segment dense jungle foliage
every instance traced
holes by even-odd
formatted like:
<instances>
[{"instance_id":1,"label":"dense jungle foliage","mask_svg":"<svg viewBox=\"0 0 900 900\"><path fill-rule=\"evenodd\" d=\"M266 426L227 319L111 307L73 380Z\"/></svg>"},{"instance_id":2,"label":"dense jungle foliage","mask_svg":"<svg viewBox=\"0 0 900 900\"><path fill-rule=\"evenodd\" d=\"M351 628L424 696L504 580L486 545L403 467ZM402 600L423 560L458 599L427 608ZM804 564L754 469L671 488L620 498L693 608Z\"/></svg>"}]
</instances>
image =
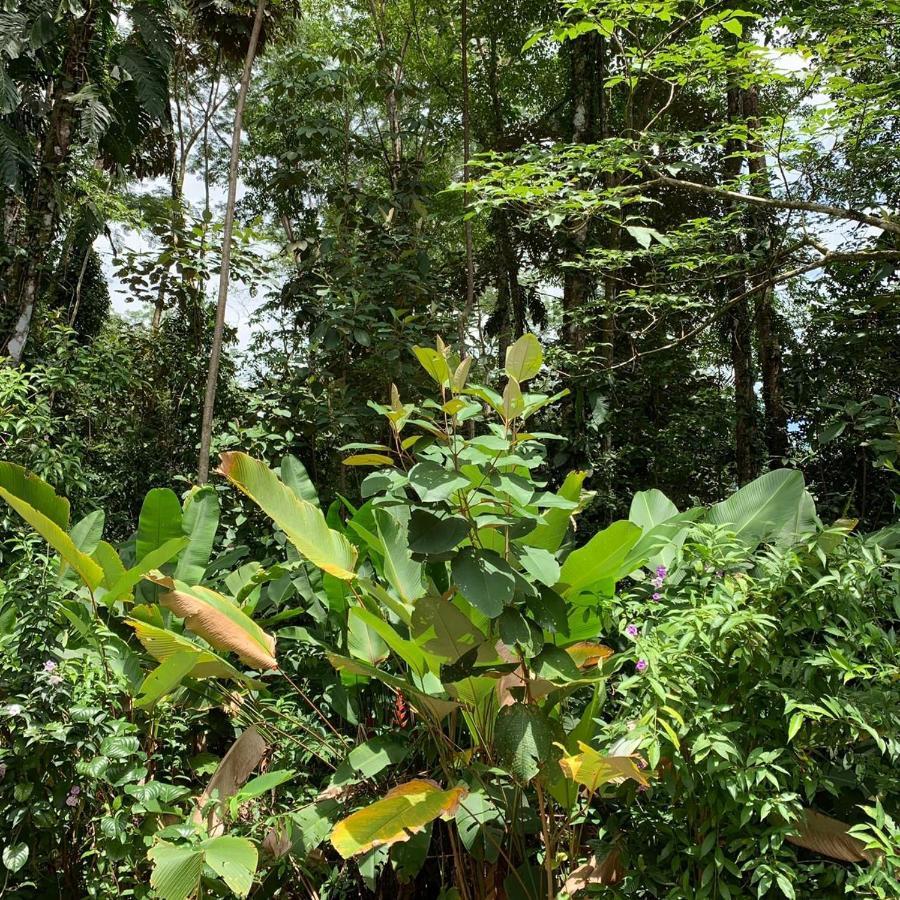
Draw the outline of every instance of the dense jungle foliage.
<instances>
[{"instance_id":1,"label":"dense jungle foliage","mask_svg":"<svg viewBox=\"0 0 900 900\"><path fill-rule=\"evenodd\" d=\"M455 0L0 0L0 898L437 898L454 900L900 897L900 495L897 482L900 447L900 156L900 2L896 0Z\"/></svg>"}]
</instances>

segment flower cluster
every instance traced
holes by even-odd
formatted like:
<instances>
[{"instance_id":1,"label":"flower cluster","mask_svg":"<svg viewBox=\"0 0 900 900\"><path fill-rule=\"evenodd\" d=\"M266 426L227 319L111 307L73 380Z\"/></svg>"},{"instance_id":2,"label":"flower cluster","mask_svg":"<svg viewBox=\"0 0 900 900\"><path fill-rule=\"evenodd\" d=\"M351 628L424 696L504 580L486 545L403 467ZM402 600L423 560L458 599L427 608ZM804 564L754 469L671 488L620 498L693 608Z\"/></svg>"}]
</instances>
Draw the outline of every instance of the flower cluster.
<instances>
[{"instance_id":1,"label":"flower cluster","mask_svg":"<svg viewBox=\"0 0 900 900\"><path fill-rule=\"evenodd\" d=\"M655 590L652 595L652 601L659 602L662 598L660 591L663 586L664 581L667 575L667 568L663 565L659 565L656 570L656 574L652 581L653 586Z\"/></svg>"},{"instance_id":2,"label":"flower cluster","mask_svg":"<svg viewBox=\"0 0 900 900\"><path fill-rule=\"evenodd\" d=\"M48 681L50 685L55 686L59 685L62 681L62 677L57 673L58 664L53 660L46 660L43 665L43 670L48 676Z\"/></svg>"},{"instance_id":3,"label":"flower cluster","mask_svg":"<svg viewBox=\"0 0 900 900\"><path fill-rule=\"evenodd\" d=\"M65 801L66 805L70 807L74 807L78 805L79 801L79 796L81 792L81 788L77 785L73 785L70 789L69 793Z\"/></svg>"}]
</instances>

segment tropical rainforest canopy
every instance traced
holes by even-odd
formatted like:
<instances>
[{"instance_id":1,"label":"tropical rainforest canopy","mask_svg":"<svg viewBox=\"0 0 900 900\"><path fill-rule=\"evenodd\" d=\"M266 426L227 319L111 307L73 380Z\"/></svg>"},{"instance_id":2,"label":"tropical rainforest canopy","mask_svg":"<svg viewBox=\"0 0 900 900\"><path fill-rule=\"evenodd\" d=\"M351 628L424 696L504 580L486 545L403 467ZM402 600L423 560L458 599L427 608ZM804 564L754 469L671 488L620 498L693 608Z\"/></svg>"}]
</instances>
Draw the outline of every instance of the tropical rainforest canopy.
<instances>
[{"instance_id":1,"label":"tropical rainforest canopy","mask_svg":"<svg viewBox=\"0 0 900 900\"><path fill-rule=\"evenodd\" d=\"M0 0L0 897L374 897L478 899L900 897L900 493L900 117L899 0L254 0Z\"/></svg>"}]
</instances>

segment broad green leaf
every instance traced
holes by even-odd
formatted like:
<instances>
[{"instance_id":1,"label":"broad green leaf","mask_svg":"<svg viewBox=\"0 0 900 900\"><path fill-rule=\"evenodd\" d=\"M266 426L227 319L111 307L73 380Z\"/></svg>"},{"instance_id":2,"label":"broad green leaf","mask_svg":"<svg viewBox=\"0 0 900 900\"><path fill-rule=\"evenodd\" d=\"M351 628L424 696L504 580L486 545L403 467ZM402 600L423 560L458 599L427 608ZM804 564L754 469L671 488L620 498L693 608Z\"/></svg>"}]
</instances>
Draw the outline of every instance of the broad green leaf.
<instances>
[{"instance_id":1,"label":"broad green leaf","mask_svg":"<svg viewBox=\"0 0 900 900\"><path fill-rule=\"evenodd\" d=\"M280 468L280 476L282 481L301 499L317 507L320 506L318 495L315 487L305 467L301 461L292 455L287 454L283 457Z\"/></svg>"},{"instance_id":2,"label":"broad green leaf","mask_svg":"<svg viewBox=\"0 0 900 900\"><path fill-rule=\"evenodd\" d=\"M448 386L452 376L448 362L445 356L437 350L425 347L413 346L413 353L425 370L439 386Z\"/></svg>"},{"instance_id":3,"label":"broad green leaf","mask_svg":"<svg viewBox=\"0 0 900 900\"><path fill-rule=\"evenodd\" d=\"M460 839L468 853L477 859L492 863L498 860L505 833L505 822L501 812L484 791L473 791L461 800L455 818Z\"/></svg>"},{"instance_id":4,"label":"broad green leaf","mask_svg":"<svg viewBox=\"0 0 900 900\"><path fill-rule=\"evenodd\" d=\"M405 507L377 508L374 515L384 554L384 576L405 603L411 603L425 594L424 570L421 563L412 559L409 549L408 530L407 524L409 513Z\"/></svg>"},{"instance_id":5,"label":"broad green leaf","mask_svg":"<svg viewBox=\"0 0 900 900\"><path fill-rule=\"evenodd\" d=\"M179 558L173 575L177 580L190 584L198 584L203 580L211 555L219 520L220 505L217 493L210 485L193 490L185 502L183 513L182 528L188 539L187 545Z\"/></svg>"},{"instance_id":6,"label":"broad green leaf","mask_svg":"<svg viewBox=\"0 0 900 900\"><path fill-rule=\"evenodd\" d=\"M92 559L100 565L104 573L102 584L108 591L126 572L124 565L114 547L105 541L100 540L92 555Z\"/></svg>"},{"instance_id":7,"label":"broad green leaf","mask_svg":"<svg viewBox=\"0 0 900 900\"><path fill-rule=\"evenodd\" d=\"M187 546L189 541L189 537L179 537L168 540L162 545L146 554L139 563L126 571L122 572L103 598L104 604L110 604L119 599L130 596L132 590L145 575L152 571L157 569L174 558Z\"/></svg>"},{"instance_id":8,"label":"broad green leaf","mask_svg":"<svg viewBox=\"0 0 900 900\"><path fill-rule=\"evenodd\" d=\"M146 676L134 701L134 706L138 708L152 707L160 699L174 690L193 669L197 661L197 653L181 651L171 655L155 669Z\"/></svg>"},{"instance_id":9,"label":"broad green leaf","mask_svg":"<svg viewBox=\"0 0 900 900\"><path fill-rule=\"evenodd\" d=\"M427 651L452 663L484 641L486 636L452 602L439 596L429 595L420 599L416 604L412 614L411 633L417 644Z\"/></svg>"},{"instance_id":10,"label":"broad green leaf","mask_svg":"<svg viewBox=\"0 0 900 900\"><path fill-rule=\"evenodd\" d=\"M469 530L469 523L464 517L451 515L441 518L426 510L417 508L412 510L408 526L409 549L415 553L428 554L440 554L448 552L453 549L467 537Z\"/></svg>"},{"instance_id":11,"label":"broad green leaf","mask_svg":"<svg viewBox=\"0 0 900 900\"><path fill-rule=\"evenodd\" d=\"M530 546L541 548L555 553L563 543L571 518L579 509L549 508L543 515L544 523L539 525L530 533L521 539L520 543ZM568 474L557 496L566 501L580 503L582 496L582 486L589 473L582 471L576 471Z\"/></svg>"},{"instance_id":12,"label":"broad green leaf","mask_svg":"<svg viewBox=\"0 0 900 900\"><path fill-rule=\"evenodd\" d=\"M453 580L464 597L477 609L489 618L496 618L502 612L504 605L512 600L515 589L515 576L513 571L505 561L494 551L478 551L470 548L460 551L451 564L451 572Z\"/></svg>"},{"instance_id":13,"label":"broad green leaf","mask_svg":"<svg viewBox=\"0 0 900 900\"><path fill-rule=\"evenodd\" d=\"M96 510L88 514L71 528L70 535L75 546L82 552L90 556L94 553L101 539L105 521L105 514L103 510Z\"/></svg>"},{"instance_id":14,"label":"broad green leaf","mask_svg":"<svg viewBox=\"0 0 900 900\"><path fill-rule=\"evenodd\" d=\"M560 767L567 778L594 791L604 784L611 783L619 783L629 778L644 786L649 786L649 781L631 756L605 756L583 742L578 741L579 753L563 756L560 760Z\"/></svg>"},{"instance_id":15,"label":"broad green leaf","mask_svg":"<svg viewBox=\"0 0 900 900\"><path fill-rule=\"evenodd\" d=\"M238 792L240 798L250 799L260 796L291 780L297 774L291 770L276 770L267 772L247 782Z\"/></svg>"},{"instance_id":16,"label":"broad green leaf","mask_svg":"<svg viewBox=\"0 0 900 900\"><path fill-rule=\"evenodd\" d=\"M376 666L385 660L389 654L389 646L378 633L357 615L349 615L348 620L347 649L351 656Z\"/></svg>"},{"instance_id":17,"label":"broad green leaf","mask_svg":"<svg viewBox=\"0 0 900 900\"><path fill-rule=\"evenodd\" d=\"M545 714L536 706L519 703L514 703L503 708L497 716L494 735L494 745L499 760L519 781L530 781L539 771L542 764L550 757L552 750L552 736L550 724Z\"/></svg>"},{"instance_id":18,"label":"broad green leaf","mask_svg":"<svg viewBox=\"0 0 900 900\"><path fill-rule=\"evenodd\" d=\"M406 758L411 749L410 744L387 735L383 735L370 739L356 747L350 752L347 758L351 769L361 778L366 779L373 778L389 766L398 764Z\"/></svg>"},{"instance_id":19,"label":"broad green leaf","mask_svg":"<svg viewBox=\"0 0 900 900\"><path fill-rule=\"evenodd\" d=\"M524 399L518 381L513 378L509 378L503 392L503 416L505 420L509 421L521 415L525 407Z\"/></svg>"},{"instance_id":20,"label":"broad green leaf","mask_svg":"<svg viewBox=\"0 0 900 900\"><path fill-rule=\"evenodd\" d=\"M162 900L186 900L194 894L198 887L204 864L204 854L201 849L191 846L178 846L162 840L148 851L148 857L153 863L153 869L150 878L150 883Z\"/></svg>"},{"instance_id":21,"label":"broad green leaf","mask_svg":"<svg viewBox=\"0 0 900 900\"><path fill-rule=\"evenodd\" d=\"M157 549L168 541L182 537L184 533L182 529L182 509L178 497L170 488L155 488L148 492L142 505L135 545L135 559L138 563L150 552Z\"/></svg>"},{"instance_id":22,"label":"broad green leaf","mask_svg":"<svg viewBox=\"0 0 900 900\"><path fill-rule=\"evenodd\" d=\"M428 670L428 658L425 652L413 642L404 638L387 622L374 613L361 606L354 606L350 608L349 620L355 619L364 624L382 639L400 659L407 663L413 670L421 674Z\"/></svg>"},{"instance_id":23,"label":"broad green leaf","mask_svg":"<svg viewBox=\"0 0 900 900\"><path fill-rule=\"evenodd\" d=\"M216 649L235 652L246 664L258 669L277 669L275 655L275 638L264 631L229 598L203 586L191 586L165 578L165 586L171 589L160 598L160 603L185 621L186 627L203 638Z\"/></svg>"},{"instance_id":24,"label":"broad green leaf","mask_svg":"<svg viewBox=\"0 0 900 900\"><path fill-rule=\"evenodd\" d=\"M205 861L239 898L247 896L251 889L258 862L258 855L255 846L248 840L244 838L224 835L201 842L199 846L203 852Z\"/></svg>"},{"instance_id":25,"label":"broad green leaf","mask_svg":"<svg viewBox=\"0 0 900 900\"><path fill-rule=\"evenodd\" d=\"M0 495L28 524L32 526L78 575L92 592L101 585L105 572L90 556L80 551L65 530L68 523L68 501L55 494L50 486L21 467L8 463L0 463ZM40 504L50 515L32 505L31 500Z\"/></svg>"},{"instance_id":26,"label":"broad green leaf","mask_svg":"<svg viewBox=\"0 0 900 900\"><path fill-rule=\"evenodd\" d=\"M450 818L454 816L461 800L467 795L467 789L462 786L444 790L433 782L422 779L417 779L398 786L390 791L380 800L354 813L337 824L331 834L331 842L341 856L347 859L380 846L386 846L405 841L438 817Z\"/></svg>"},{"instance_id":27,"label":"broad green leaf","mask_svg":"<svg viewBox=\"0 0 900 900\"><path fill-rule=\"evenodd\" d=\"M781 535L791 535L812 528L814 524L814 508L810 509L811 503L804 498L806 494L803 475L799 470L779 469L767 473L749 483L725 500L711 507L706 516L707 522L728 527L741 541L753 546Z\"/></svg>"},{"instance_id":28,"label":"broad green leaf","mask_svg":"<svg viewBox=\"0 0 900 900\"><path fill-rule=\"evenodd\" d=\"M561 569L554 555L546 549L530 546L521 546L518 550L518 558L523 567L534 580L551 588L559 582Z\"/></svg>"},{"instance_id":29,"label":"broad green leaf","mask_svg":"<svg viewBox=\"0 0 900 900\"><path fill-rule=\"evenodd\" d=\"M417 832L406 842L397 843L390 847L390 856L397 879L402 884L407 884L412 881L422 868L428 856L431 845L433 828L432 823L428 823L421 831Z\"/></svg>"},{"instance_id":30,"label":"broad green leaf","mask_svg":"<svg viewBox=\"0 0 900 900\"><path fill-rule=\"evenodd\" d=\"M424 460L413 466L408 475L409 482L423 502L436 502L446 500L455 492L471 487L469 480L462 475L450 469L445 468L437 463L430 460Z\"/></svg>"},{"instance_id":31,"label":"broad green leaf","mask_svg":"<svg viewBox=\"0 0 900 900\"><path fill-rule=\"evenodd\" d=\"M529 380L539 373L543 360L543 353L538 339L532 334L525 334L506 349L505 370L508 377L514 379L519 383Z\"/></svg>"},{"instance_id":32,"label":"broad green leaf","mask_svg":"<svg viewBox=\"0 0 900 900\"><path fill-rule=\"evenodd\" d=\"M357 549L341 534L329 528L320 509L299 497L289 488L263 463L239 451L221 454L220 472L255 502L283 531L301 554L322 570L344 580L353 580Z\"/></svg>"},{"instance_id":33,"label":"broad green leaf","mask_svg":"<svg viewBox=\"0 0 900 900\"><path fill-rule=\"evenodd\" d=\"M666 497L664 493L655 488L647 491L639 491L633 496L629 514L629 520L637 525L645 532L678 514L678 510L674 503Z\"/></svg>"},{"instance_id":34,"label":"broad green leaf","mask_svg":"<svg viewBox=\"0 0 900 900\"><path fill-rule=\"evenodd\" d=\"M641 536L641 529L631 521L619 520L597 534L583 547L570 553L562 567L560 577L561 584L567 586L563 595L568 596L578 593L582 589L604 580L616 580L626 575L627 571L622 570L629 551Z\"/></svg>"}]
</instances>

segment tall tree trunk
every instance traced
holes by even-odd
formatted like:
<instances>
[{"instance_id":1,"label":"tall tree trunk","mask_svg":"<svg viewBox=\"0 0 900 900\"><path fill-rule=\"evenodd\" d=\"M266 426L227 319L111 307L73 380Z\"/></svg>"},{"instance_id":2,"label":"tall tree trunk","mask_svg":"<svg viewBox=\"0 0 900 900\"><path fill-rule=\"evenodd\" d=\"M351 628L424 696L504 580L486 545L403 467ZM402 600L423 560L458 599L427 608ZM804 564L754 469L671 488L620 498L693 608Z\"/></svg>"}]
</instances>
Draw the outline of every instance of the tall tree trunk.
<instances>
[{"instance_id":1,"label":"tall tree trunk","mask_svg":"<svg viewBox=\"0 0 900 900\"><path fill-rule=\"evenodd\" d=\"M235 110L229 170L228 190L223 231L223 239L216 315L205 394L201 432L201 442L198 466L198 482L202 485L207 482L212 431L212 424L223 338L229 281L231 248L234 222L238 168L244 109L250 82L252 69L265 12L266 0L257 0L255 16L246 54Z\"/></svg>"},{"instance_id":2,"label":"tall tree trunk","mask_svg":"<svg viewBox=\"0 0 900 900\"><path fill-rule=\"evenodd\" d=\"M570 82L572 90L571 139L573 144L588 143L595 140L598 121L598 100L601 87L598 83L600 69L597 50L598 35L588 33L571 42L571 77ZM587 304L592 290L590 275L581 268L566 267L563 278L563 326L564 334L569 351L576 354L584 349L586 336L583 323ZM577 263L583 256L588 244L588 218L576 224L567 242L566 256L568 263Z\"/></svg>"},{"instance_id":3,"label":"tall tree trunk","mask_svg":"<svg viewBox=\"0 0 900 900\"><path fill-rule=\"evenodd\" d=\"M69 157L76 116L75 108L70 99L85 83L85 58L94 32L97 6L90 4L83 15L69 22L67 47L62 72L54 87L50 119L42 148L37 178L32 193L27 202L28 208L23 237L23 251L11 268L7 301L14 309L15 322L2 350L14 364L21 361L30 333L35 308L44 287L51 247L59 222L59 186Z\"/></svg>"},{"instance_id":4,"label":"tall tree trunk","mask_svg":"<svg viewBox=\"0 0 900 900\"><path fill-rule=\"evenodd\" d=\"M735 300L746 292L747 284L746 273L739 273L728 279L728 302L732 304L727 319L731 361L734 380L735 424L734 432L736 473L739 484L744 484L752 480L757 474L755 451L756 417L752 345L752 323L747 299ZM727 110L729 122L736 123L743 121L743 90L736 85L727 90ZM740 173L741 161L739 154L741 146L737 140L730 140L726 147L725 172L732 179ZM740 237L734 236L732 251L738 256L742 250Z\"/></svg>"},{"instance_id":5,"label":"tall tree trunk","mask_svg":"<svg viewBox=\"0 0 900 900\"><path fill-rule=\"evenodd\" d=\"M463 183L468 184L470 173L470 96L468 78L468 53L469 49L468 16L468 0L461 0L461 68L462 90ZM462 312L459 319L459 354L465 355L466 335L468 324L474 308L475 297L473 240L471 219L464 220L464 237L466 268L466 294ZM463 195L463 203L464 211L468 209L468 192L467 187Z\"/></svg>"},{"instance_id":6,"label":"tall tree trunk","mask_svg":"<svg viewBox=\"0 0 900 900\"><path fill-rule=\"evenodd\" d=\"M764 410L764 437L770 467L779 467L789 451L788 414L784 402L782 351L781 339L776 312L774 290L770 288L757 293L756 308L757 342L762 385L762 395ZM743 114L751 133L749 144L748 169L753 178L751 183L753 191L762 196L771 196L771 182L763 148L752 134L759 126L759 99L757 86L753 85L743 91ZM757 223L756 236L758 242L774 237L770 216L765 210L756 210L753 217Z\"/></svg>"}]
</instances>

